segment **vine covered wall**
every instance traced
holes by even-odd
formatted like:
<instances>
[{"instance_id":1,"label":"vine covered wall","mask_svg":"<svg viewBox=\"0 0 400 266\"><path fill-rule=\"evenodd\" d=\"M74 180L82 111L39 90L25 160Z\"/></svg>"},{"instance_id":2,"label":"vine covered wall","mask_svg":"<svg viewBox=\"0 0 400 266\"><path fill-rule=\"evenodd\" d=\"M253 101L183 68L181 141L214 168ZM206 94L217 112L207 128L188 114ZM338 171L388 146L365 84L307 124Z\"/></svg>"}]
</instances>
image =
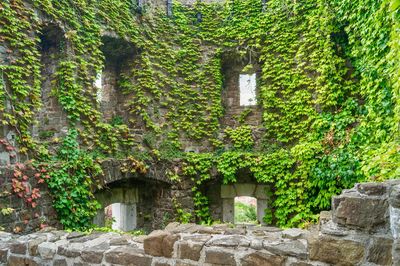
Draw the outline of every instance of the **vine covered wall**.
<instances>
[{"instance_id":1,"label":"vine covered wall","mask_svg":"<svg viewBox=\"0 0 400 266\"><path fill-rule=\"evenodd\" d=\"M192 178L194 185L192 189L195 211L191 214L177 207L178 216L207 223L211 222L209 203L204 191L204 185L215 177L225 184L237 181L238 172L245 170L258 182L270 184L272 188L271 208L263 220L282 226L304 225L316 219L319 211L329 209L332 196L360 181L369 180L380 181L398 177L400 169L399 108L399 4L397 0L365 1L336 0L332 1L246 0L229 0L222 4L197 2L189 6L174 2L172 16L166 15L165 6L154 6L150 2L142 8L126 0L88 1L37 1L7 0L0 3L0 120L5 132L14 132L17 139L18 160L30 159L34 168L49 170L49 178L44 179L53 197L55 208L64 227L76 229L86 228L98 207L93 200L93 188L99 185L97 176L101 175L100 161L108 157L133 160L138 170L168 161L181 160L179 167L167 172L171 180L178 183L184 178ZM244 66L243 73L257 69L258 110L262 119L258 126L248 122L249 115L254 109L245 109L236 117L233 126L224 124L225 107L222 96L227 88L227 77L222 68L226 63ZM110 117L102 112L102 102L97 99L96 77L104 70L111 55L104 49L106 40L109 36L131 50L123 56L123 67L115 67L114 91L119 94L119 109ZM43 91L51 91L45 95L53 98L67 118L67 132L36 131L47 122L36 114L47 107ZM43 60L45 47L50 37L46 34L49 25L62 33L53 47L50 60ZM197 152L186 153L188 145L198 147ZM45 70L51 60L54 70Z\"/></svg>"}]
</instances>

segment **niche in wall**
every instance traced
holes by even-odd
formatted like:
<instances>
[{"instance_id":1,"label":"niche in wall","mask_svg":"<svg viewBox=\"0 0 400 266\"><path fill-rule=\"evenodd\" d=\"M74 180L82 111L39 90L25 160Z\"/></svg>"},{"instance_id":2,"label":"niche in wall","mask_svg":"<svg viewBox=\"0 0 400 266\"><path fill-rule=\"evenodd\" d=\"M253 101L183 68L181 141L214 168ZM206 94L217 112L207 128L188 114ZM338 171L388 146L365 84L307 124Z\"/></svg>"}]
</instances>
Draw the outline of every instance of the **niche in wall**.
<instances>
[{"instance_id":1,"label":"niche in wall","mask_svg":"<svg viewBox=\"0 0 400 266\"><path fill-rule=\"evenodd\" d=\"M119 37L113 35L111 36L103 36L102 39L103 45L101 46L101 50L104 54L105 60L104 68L101 73L97 73L96 79L94 85L97 90L97 98L103 117L107 122L117 118L118 119L127 120L127 115L123 108L126 98L118 87L119 79L122 73L128 73L131 69L130 64L129 64L137 53L137 51L131 43Z\"/></svg>"},{"instance_id":2,"label":"niche in wall","mask_svg":"<svg viewBox=\"0 0 400 266\"><path fill-rule=\"evenodd\" d=\"M41 62L42 66L41 73L43 80L41 88L41 93L42 107L38 114L38 118L39 124L33 128L33 135L43 140L58 136L61 134L63 128L67 127L67 115L63 110L57 99L52 92L54 88L53 80L60 61L67 56L67 43L64 36L64 32L57 24L48 24L43 26L38 37L40 38L39 49L41 53Z\"/></svg>"}]
</instances>

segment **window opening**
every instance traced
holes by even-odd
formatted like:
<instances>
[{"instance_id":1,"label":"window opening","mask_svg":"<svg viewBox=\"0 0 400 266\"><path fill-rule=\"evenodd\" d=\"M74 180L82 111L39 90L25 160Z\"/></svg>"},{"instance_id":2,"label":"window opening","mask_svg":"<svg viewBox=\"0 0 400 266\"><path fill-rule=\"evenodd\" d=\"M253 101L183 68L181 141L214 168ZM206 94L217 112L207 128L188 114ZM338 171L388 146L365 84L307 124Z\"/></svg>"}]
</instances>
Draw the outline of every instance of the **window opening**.
<instances>
[{"instance_id":1,"label":"window opening","mask_svg":"<svg viewBox=\"0 0 400 266\"><path fill-rule=\"evenodd\" d=\"M234 198L234 223L237 224L258 224L257 215L257 199L253 197L245 196L239 196Z\"/></svg>"},{"instance_id":2,"label":"window opening","mask_svg":"<svg viewBox=\"0 0 400 266\"><path fill-rule=\"evenodd\" d=\"M171 17L172 15L172 0L166 0L166 6L167 12L167 16Z\"/></svg>"},{"instance_id":3,"label":"window opening","mask_svg":"<svg viewBox=\"0 0 400 266\"><path fill-rule=\"evenodd\" d=\"M256 74L254 73L252 74L240 74L239 78L240 98L240 106L250 106L255 105L257 104L256 99Z\"/></svg>"},{"instance_id":4,"label":"window opening","mask_svg":"<svg viewBox=\"0 0 400 266\"><path fill-rule=\"evenodd\" d=\"M103 94L102 77L102 72L101 72L96 75L96 79L94 83L94 85L96 89L96 99L98 103L102 102L103 98Z\"/></svg>"}]
</instances>

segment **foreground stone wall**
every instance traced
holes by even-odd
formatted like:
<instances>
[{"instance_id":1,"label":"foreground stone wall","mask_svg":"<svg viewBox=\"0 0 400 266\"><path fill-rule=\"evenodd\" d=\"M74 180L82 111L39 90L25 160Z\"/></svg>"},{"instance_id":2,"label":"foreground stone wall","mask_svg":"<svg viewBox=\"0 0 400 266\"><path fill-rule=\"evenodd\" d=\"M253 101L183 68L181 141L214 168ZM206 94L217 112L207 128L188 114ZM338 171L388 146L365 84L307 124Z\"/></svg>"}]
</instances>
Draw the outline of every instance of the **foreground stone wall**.
<instances>
[{"instance_id":1,"label":"foreground stone wall","mask_svg":"<svg viewBox=\"0 0 400 266\"><path fill-rule=\"evenodd\" d=\"M298 266L319 265L400 265L399 219L400 201L400 180L377 184L371 183L359 184L353 189L345 191L342 195L333 198L332 212L322 212L318 228L313 227L308 230L294 229L282 230L278 228L262 226L236 226L225 224L211 226L171 223L163 230L154 231L148 236L133 236L125 234L94 232L86 235L81 233L58 231L45 231L23 236L13 235L9 233L0 233L0 264L5 265L132 265L149 266L234 265L249 266L272 265L294 265Z\"/></svg>"}]
</instances>

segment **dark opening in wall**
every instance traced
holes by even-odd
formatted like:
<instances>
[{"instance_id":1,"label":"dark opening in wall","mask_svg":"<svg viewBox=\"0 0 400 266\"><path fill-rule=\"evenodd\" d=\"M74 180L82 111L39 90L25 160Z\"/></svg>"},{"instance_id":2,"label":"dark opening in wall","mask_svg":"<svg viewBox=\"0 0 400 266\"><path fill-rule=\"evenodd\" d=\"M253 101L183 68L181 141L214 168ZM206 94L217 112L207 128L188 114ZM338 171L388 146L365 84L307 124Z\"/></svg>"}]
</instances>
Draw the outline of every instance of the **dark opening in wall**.
<instances>
[{"instance_id":1,"label":"dark opening in wall","mask_svg":"<svg viewBox=\"0 0 400 266\"><path fill-rule=\"evenodd\" d=\"M234 198L234 223L237 224L256 224L258 223L257 216L257 200L255 197L243 196L239 196Z\"/></svg>"},{"instance_id":2,"label":"dark opening in wall","mask_svg":"<svg viewBox=\"0 0 400 266\"><path fill-rule=\"evenodd\" d=\"M64 36L64 32L58 25L52 24L48 24L43 26L38 37L40 38L39 49L41 53L41 63L42 67L41 72L43 79L41 90L42 107L38 114L38 118L39 124L33 128L33 135L43 140L49 139L53 137L60 137L61 132L65 132L64 128L68 126L67 116L53 92L55 76L57 69L61 60L67 56L67 43Z\"/></svg>"},{"instance_id":3,"label":"dark opening in wall","mask_svg":"<svg viewBox=\"0 0 400 266\"><path fill-rule=\"evenodd\" d=\"M104 68L101 73L97 73L97 78L94 85L97 89L97 100L100 106L101 111L105 120L110 122L117 121L125 122L128 121L127 112L123 108L127 97L123 95L119 86L121 74L129 75L131 68L130 63L138 52L136 48L129 42L116 36L103 36L102 39L103 45L101 46L101 50L104 54L105 60Z\"/></svg>"},{"instance_id":4,"label":"dark opening in wall","mask_svg":"<svg viewBox=\"0 0 400 266\"><path fill-rule=\"evenodd\" d=\"M64 34L60 27L56 25L52 24L50 24L42 28L41 33L39 36L40 40L40 46L42 53L47 52L52 49L55 49L59 51L62 49L65 44Z\"/></svg>"},{"instance_id":5,"label":"dark opening in wall","mask_svg":"<svg viewBox=\"0 0 400 266\"><path fill-rule=\"evenodd\" d=\"M133 44L123 39L116 36L103 36L102 39L102 43L101 50L106 58L106 61L112 62L120 65L126 60L133 57L138 51L134 46Z\"/></svg>"}]
</instances>

